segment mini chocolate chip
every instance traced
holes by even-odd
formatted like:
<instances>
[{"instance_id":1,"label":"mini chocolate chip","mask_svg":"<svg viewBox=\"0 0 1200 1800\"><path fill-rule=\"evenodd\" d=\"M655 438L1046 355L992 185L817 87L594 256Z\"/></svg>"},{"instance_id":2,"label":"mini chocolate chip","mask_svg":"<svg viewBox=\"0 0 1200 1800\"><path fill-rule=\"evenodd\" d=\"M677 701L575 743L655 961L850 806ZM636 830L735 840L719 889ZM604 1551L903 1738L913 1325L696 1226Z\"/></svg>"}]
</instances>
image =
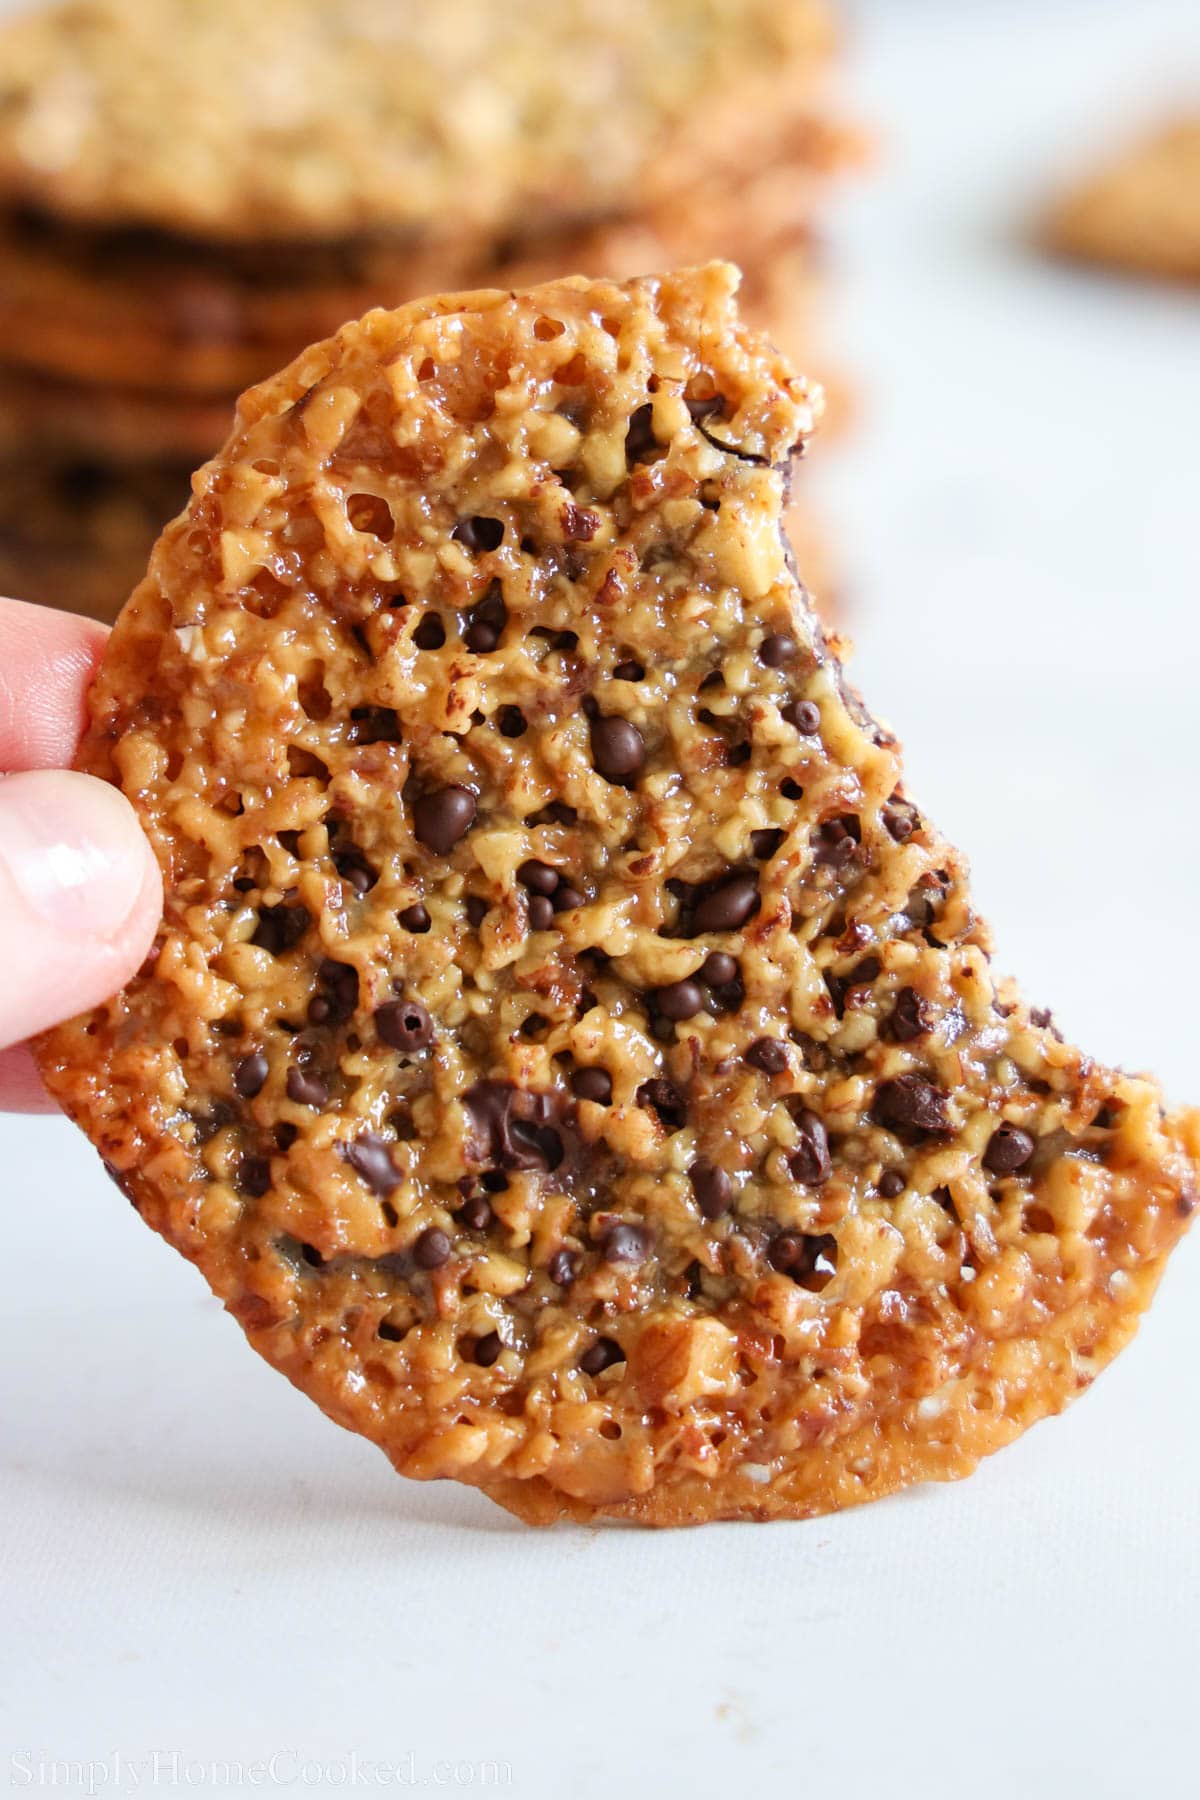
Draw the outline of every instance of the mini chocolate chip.
<instances>
[{"instance_id":1,"label":"mini chocolate chip","mask_svg":"<svg viewBox=\"0 0 1200 1800\"><path fill-rule=\"evenodd\" d=\"M643 665L634 660L626 660L617 664L613 670L613 678L631 682L639 682L644 678L645 672Z\"/></svg>"},{"instance_id":2,"label":"mini chocolate chip","mask_svg":"<svg viewBox=\"0 0 1200 1800\"><path fill-rule=\"evenodd\" d=\"M468 924L473 928L477 928L483 921L489 910L488 902L483 897L476 895L468 895L465 904L465 908Z\"/></svg>"},{"instance_id":3,"label":"mini chocolate chip","mask_svg":"<svg viewBox=\"0 0 1200 1800\"><path fill-rule=\"evenodd\" d=\"M738 978L739 967L735 958L727 953L714 951L706 958L699 971L699 976L710 988L728 986Z\"/></svg>"},{"instance_id":4,"label":"mini chocolate chip","mask_svg":"<svg viewBox=\"0 0 1200 1800\"><path fill-rule=\"evenodd\" d=\"M348 1021L356 1010L359 992L359 978L357 969L352 965L339 963L326 957L319 965L317 974L321 989L309 1003L306 1016L310 1023L320 1026L334 1026Z\"/></svg>"},{"instance_id":5,"label":"mini chocolate chip","mask_svg":"<svg viewBox=\"0 0 1200 1800\"><path fill-rule=\"evenodd\" d=\"M319 1076L292 1065L288 1071L286 1079L287 1097L294 1102L316 1108L321 1108L327 1103L329 1096L328 1084Z\"/></svg>"},{"instance_id":6,"label":"mini chocolate chip","mask_svg":"<svg viewBox=\"0 0 1200 1800\"><path fill-rule=\"evenodd\" d=\"M697 1161L691 1165L689 1174L699 1210L705 1219L713 1220L728 1211L733 1197L733 1184L730 1176L725 1170L703 1161Z\"/></svg>"},{"instance_id":7,"label":"mini chocolate chip","mask_svg":"<svg viewBox=\"0 0 1200 1800\"><path fill-rule=\"evenodd\" d=\"M803 1233L793 1230L782 1230L773 1238L768 1250L768 1260L775 1269L781 1272L789 1272L801 1266L807 1260L806 1241Z\"/></svg>"},{"instance_id":8,"label":"mini chocolate chip","mask_svg":"<svg viewBox=\"0 0 1200 1800\"><path fill-rule=\"evenodd\" d=\"M799 647L795 639L787 633L771 633L763 640L759 648L758 655L761 662L766 666L772 668L779 668L795 657Z\"/></svg>"},{"instance_id":9,"label":"mini chocolate chip","mask_svg":"<svg viewBox=\"0 0 1200 1800\"><path fill-rule=\"evenodd\" d=\"M496 648L509 619L499 583L493 582L487 593L468 614L468 627L464 635L464 643L469 650L476 654L486 654Z\"/></svg>"},{"instance_id":10,"label":"mini chocolate chip","mask_svg":"<svg viewBox=\"0 0 1200 1800\"><path fill-rule=\"evenodd\" d=\"M611 1103L613 1087L612 1079L608 1071L598 1067L592 1066L576 1069L571 1076L571 1089L577 1098L605 1106Z\"/></svg>"},{"instance_id":11,"label":"mini chocolate chip","mask_svg":"<svg viewBox=\"0 0 1200 1800\"><path fill-rule=\"evenodd\" d=\"M372 1133L364 1133L355 1140L343 1146L343 1154L351 1166L375 1193L387 1196L401 1183L402 1175L393 1162L390 1142Z\"/></svg>"},{"instance_id":12,"label":"mini chocolate chip","mask_svg":"<svg viewBox=\"0 0 1200 1800\"><path fill-rule=\"evenodd\" d=\"M424 615L413 633L413 642L419 649L430 650L441 648L446 643L446 630L443 622L437 614L432 612Z\"/></svg>"},{"instance_id":13,"label":"mini chocolate chip","mask_svg":"<svg viewBox=\"0 0 1200 1800\"><path fill-rule=\"evenodd\" d=\"M451 1241L446 1232L436 1227L428 1227L419 1234L412 1246L413 1262L422 1270L431 1271L441 1267L448 1261L452 1251Z\"/></svg>"},{"instance_id":14,"label":"mini chocolate chip","mask_svg":"<svg viewBox=\"0 0 1200 1800\"><path fill-rule=\"evenodd\" d=\"M638 1104L653 1109L668 1131L676 1131L683 1128L687 1120L687 1107L685 1098L676 1085L664 1077L656 1077L645 1082L638 1088L636 1096Z\"/></svg>"},{"instance_id":15,"label":"mini chocolate chip","mask_svg":"<svg viewBox=\"0 0 1200 1800\"><path fill-rule=\"evenodd\" d=\"M764 828L753 831L750 836L751 851L757 860L768 860L776 854L786 835L782 829L772 828Z\"/></svg>"},{"instance_id":16,"label":"mini chocolate chip","mask_svg":"<svg viewBox=\"0 0 1200 1800\"><path fill-rule=\"evenodd\" d=\"M877 1123L893 1129L910 1128L927 1133L941 1133L951 1129L946 1109L948 1094L924 1078L914 1074L906 1074L881 1083L877 1089L871 1114Z\"/></svg>"},{"instance_id":17,"label":"mini chocolate chip","mask_svg":"<svg viewBox=\"0 0 1200 1800\"><path fill-rule=\"evenodd\" d=\"M654 994L654 1002L657 1012L665 1019L675 1022L680 1022L690 1019L702 1010L704 999L703 993L697 982L691 979L682 979L656 990Z\"/></svg>"},{"instance_id":18,"label":"mini chocolate chip","mask_svg":"<svg viewBox=\"0 0 1200 1800\"><path fill-rule=\"evenodd\" d=\"M555 910L551 900L540 894L530 895L527 907L530 928L535 931L542 931L552 928Z\"/></svg>"},{"instance_id":19,"label":"mini chocolate chip","mask_svg":"<svg viewBox=\"0 0 1200 1800\"><path fill-rule=\"evenodd\" d=\"M605 1261L612 1263L643 1263L649 1251L650 1241L649 1233L641 1226L625 1222L618 1222L609 1228L602 1241L602 1248Z\"/></svg>"},{"instance_id":20,"label":"mini chocolate chip","mask_svg":"<svg viewBox=\"0 0 1200 1800\"><path fill-rule=\"evenodd\" d=\"M738 873L726 879L699 902L694 910L691 923L692 935L701 935L713 932L739 929L758 911L760 902L756 876L748 873Z\"/></svg>"},{"instance_id":21,"label":"mini chocolate chip","mask_svg":"<svg viewBox=\"0 0 1200 1800\"><path fill-rule=\"evenodd\" d=\"M793 1231L784 1231L777 1236L767 1254L774 1267L789 1274L795 1282L812 1292L820 1292L834 1276L837 1263L837 1242L830 1234L808 1235Z\"/></svg>"},{"instance_id":22,"label":"mini chocolate chip","mask_svg":"<svg viewBox=\"0 0 1200 1800\"><path fill-rule=\"evenodd\" d=\"M494 1220L494 1214L491 1204L483 1194L469 1196L456 1214L457 1220L468 1230L481 1233L489 1229Z\"/></svg>"},{"instance_id":23,"label":"mini chocolate chip","mask_svg":"<svg viewBox=\"0 0 1200 1800\"><path fill-rule=\"evenodd\" d=\"M781 1040L765 1037L761 1037L750 1046L746 1053L746 1061L763 1072L772 1076L784 1072L790 1066L786 1044Z\"/></svg>"},{"instance_id":24,"label":"mini chocolate chip","mask_svg":"<svg viewBox=\"0 0 1200 1800\"><path fill-rule=\"evenodd\" d=\"M416 839L428 849L438 855L446 855L470 828L476 816L477 801L468 789L457 784L422 795L413 807L413 825Z\"/></svg>"},{"instance_id":25,"label":"mini chocolate chip","mask_svg":"<svg viewBox=\"0 0 1200 1800\"><path fill-rule=\"evenodd\" d=\"M846 815L841 818L829 821L815 828L810 834L810 842L815 852L816 864L840 870L854 859L859 847L860 838L857 816Z\"/></svg>"},{"instance_id":26,"label":"mini chocolate chip","mask_svg":"<svg viewBox=\"0 0 1200 1800\"><path fill-rule=\"evenodd\" d=\"M993 1173L1000 1175L1012 1174L1023 1168L1033 1156L1036 1146L1034 1138L1022 1129L1005 1122L992 1135L982 1158L984 1167Z\"/></svg>"},{"instance_id":27,"label":"mini chocolate chip","mask_svg":"<svg viewBox=\"0 0 1200 1800\"><path fill-rule=\"evenodd\" d=\"M245 1099L253 1098L260 1092L266 1081L269 1071L269 1062L265 1054L260 1051L255 1051L242 1058L235 1067L233 1078L233 1085L239 1096Z\"/></svg>"},{"instance_id":28,"label":"mini chocolate chip","mask_svg":"<svg viewBox=\"0 0 1200 1800\"><path fill-rule=\"evenodd\" d=\"M799 1143L789 1156L788 1167L794 1179L808 1186L818 1186L828 1180L832 1172L832 1164L825 1127L815 1113L805 1110L798 1115L796 1122L799 1134Z\"/></svg>"},{"instance_id":29,"label":"mini chocolate chip","mask_svg":"<svg viewBox=\"0 0 1200 1800\"><path fill-rule=\"evenodd\" d=\"M333 857L334 866L341 877L361 898L374 887L378 879L378 873L360 850L353 846L348 846L343 850L335 850Z\"/></svg>"},{"instance_id":30,"label":"mini chocolate chip","mask_svg":"<svg viewBox=\"0 0 1200 1800\"><path fill-rule=\"evenodd\" d=\"M909 1042L929 1032L933 1023L927 1004L920 994L912 987L905 987L898 993L888 1024L889 1033L896 1042Z\"/></svg>"},{"instance_id":31,"label":"mini chocolate chip","mask_svg":"<svg viewBox=\"0 0 1200 1800\"><path fill-rule=\"evenodd\" d=\"M404 929L412 933L422 934L428 932L432 926L429 912L422 903L414 903L399 913L399 922Z\"/></svg>"},{"instance_id":32,"label":"mini chocolate chip","mask_svg":"<svg viewBox=\"0 0 1200 1800\"><path fill-rule=\"evenodd\" d=\"M386 1003L378 1008L374 1014L376 1029L381 1039L391 1047L406 1053L426 1048L432 1043L434 1036L433 1022L428 1011L421 1002L410 998Z\"/></svg>"},{"instance_id":33,"label":"mini chocolate chip","mask_svg":"<svg viewBox=\"0 0 1200 1800\"><path fill-rule=\"evenodd\" d=\"M559 871L547 864L534 858L521 863L517 871L518 880L530 891L545 896L553 895L559 884Z\"/></svg>"},{"instance_id":34,"label":"mini chocolate chip","mask_svg":"<svg viewBox=\"0 0 1200 1800\"><path fill-rule=\"evenodd\" d=\"M493 551L500 547L504 534L504 523L500 520L485 516L473 516L459 522L452 530L451 537L462 545L471 554Z\"/></svg>"},{"instance_id":35,"label":"mini chocolate chip","mask_svg":"<svg viewBox=\"0 0 1200 1800\"><path fill-rule=\"evenodd\" d=\"M591 719L590 738L592 760L597 772L610 782L618 783L634 777L644 766L646 755L644 740L636 727L625 718L599 715Z\"/></svg>"},{"instance_id":36,"label":"mini chocolate chip","mask_svg":"<svg viewBox=\"0 0 1200 1800\"><path fill-rule=\"evenodd\" d=\"M781 716L802 735L814 735L820 727L821 717L819 707L811 701L796 701L781 709Z\"/></svg>"},{"instance_id":37,"label":"mini chocolate chip","mask_svg":"<svg viewBox=\"0 0 1200 1800\"><path fill-rule=\"evenodd\" d=\"M560 1249L553 1254L547 1267L548 1278L557 1285L565 1288L571 1286L577 1277L576 1260L572 1253L565 1249Z\"/></svg>"},{"instance_id":38,"label":"mini chocolate chip","mask_svg":"<svg viewBox=\"0 0 1200 1800\"><path fill-rule=\"evenodd\" d=\"M464 636L465 647L474 654L488 654L496 648L500 639L500 631L485 621L479 621L469 626Z\"/></svg>"},{"instance_id":39,"label":"mini chocolate chip","mask_svg":"<svg viewBox=\"0 0 1200 1800\"><path fill-rule=\"evenodd\" d=\"M271 1188L271 1168L269 1159L263 1155L243 1154L239 1159L237 1167L237 1183L242 1192L251 1197L264 1197Z\"/></svg>"},{"instance_id":40,"label":"mini chocolate chip","mask_svg":"<svg viewBox=\"0 0 1200 1800\"><path fill-rule=\"evenodd\" d=\"M608 1337L599 1337L593 1343L581 1356L579 1366L584 1373L590 1376L597 1376L612 1366L626 1360L625 1353L616 1341Z\"/></svg>"},{"instance_id":41,"label":"mini chocolate chip","mask_svg":"<svg viewBox=\"0 0 1200 1800\"><path fill-rule=\"evenodd\" d=\"M498 718L501 735L508 739L514 739L523 736L528 728L527 721L523 712L517 706L509 704L501 708Z\"/></svg>"},{"instance_id":42,"label":"mini chocolate chip","mask_svg":"<svg viewBox=\"0 0 1200 1800\"><path fill-rule=\"evenodd\" d=\"M893 1199L897 1197L904 1191L906 1184L904 1175L896 1170L887 1170L881 1175L878 1185L878 1190L881 1196L886 1199Z\"/></svg>"},{"instance_id":43,"label":"mini chocolate chip","mask_svg":"<svg viewBox=\"0 0 1200 1800\"><path fill-rule=\"evenodd\" d=\"M892 810L886 809L882 815L885 827L896 842L903 842L913 834L915 823L910 815Z\"/></svg>"},{"instance_id":44,"label":"mini chocolate chip","mask_svg":"<svg viewBox=\"0 0 1200 1800\"><path fill-rule=\"evenodd\" d=\"M585 897L578 889L566 883L562 883L552 897L551 903L554 913L576 909L585 904Z\"/></svg>"}]
</instances>

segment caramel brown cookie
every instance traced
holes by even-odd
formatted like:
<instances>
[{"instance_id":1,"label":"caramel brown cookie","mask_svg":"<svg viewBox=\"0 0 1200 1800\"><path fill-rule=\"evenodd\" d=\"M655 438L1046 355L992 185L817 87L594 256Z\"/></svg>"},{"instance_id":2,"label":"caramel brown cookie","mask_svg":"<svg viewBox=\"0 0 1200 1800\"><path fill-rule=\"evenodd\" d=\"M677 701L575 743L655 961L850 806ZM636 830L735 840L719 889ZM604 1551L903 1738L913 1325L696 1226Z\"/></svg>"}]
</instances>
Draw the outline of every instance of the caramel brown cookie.
<instances>
[{"instance_id":1,"label":"caramel brown cookie","mask_svg":"<svg viewBox=\"0 0 1200 1800\"><path fill-rule=\"evenodd\" d=\"M1174 121L1136 143L1065 197L1054 210L1047 225L1047 237L1055 249L1077 258L1186 282L1200 282L1200 114Z\"/></svg>"},{"instance_id":2,"label":"caramel brown cookie","mask_svg":"<svg viewBox=\"0 0 1200 1800\"><path fill-rule=\"evenodd\" d=\"M646 206L699 182L712 167L767 165L782 130L810 109L836 37L826 0L515 0L504 8L463 0L428 7L399 0L227 0L159 0L149 14L142 0L73 0L16 18L0 33L0 191L86 225L149 226L221 240L330 240L385 229L460 239L509 231L531 217L575 220L627 209L630 193Z\"/></svg>"},{"instance_id":3,"label":"caramel brown cookie","mask_svg":"<svg viewBox=\"0 0 1200 1800\"><path fill-rule=\"evenodd\" d=\"M152 958L120 996L41 1039L41 1070L142 1216L196 1264L261 1352L340 1423L376 1441L405 1475L464 1479L529 1520L606 1516L659 1524L811 1514L953 1475L1078 1394L1129 1336L1194 1205L1198 1115L1165 1115L1153 1084L1094 1065L993 977L961 861L903 789L897 742L865 712L814 618L780 535L787 463L812 426L813 396L776 353L736 320L733 270L715 267L621 286L581 281L433 299L369 315L243 398L235 427L118 623L95 689L79 766L121 785L139 811L164 871L167 910Z\"/></svg>"}]
</instances>

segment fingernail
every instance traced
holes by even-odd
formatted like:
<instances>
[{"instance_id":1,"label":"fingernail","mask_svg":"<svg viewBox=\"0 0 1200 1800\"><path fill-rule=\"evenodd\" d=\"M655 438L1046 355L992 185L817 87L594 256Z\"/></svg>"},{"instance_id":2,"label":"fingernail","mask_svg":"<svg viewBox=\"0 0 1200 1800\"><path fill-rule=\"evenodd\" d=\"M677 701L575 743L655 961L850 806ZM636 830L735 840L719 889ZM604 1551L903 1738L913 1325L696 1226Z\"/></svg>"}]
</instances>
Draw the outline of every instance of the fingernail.
<instances>
[{"instance_id":1,"label":"fingernail","mask_svg":"<svg viewBox=\"0 0 1200 1800\"><path fill-rule=\"evenodd\" d=\"M68 771L38 771L5 777L0 783L0 859L27 906L59 931L96 939L110 938L127 922L138 900L147 870L144 843L132 808L120 791L92 777Z\"/></svg>"}]
</instances>

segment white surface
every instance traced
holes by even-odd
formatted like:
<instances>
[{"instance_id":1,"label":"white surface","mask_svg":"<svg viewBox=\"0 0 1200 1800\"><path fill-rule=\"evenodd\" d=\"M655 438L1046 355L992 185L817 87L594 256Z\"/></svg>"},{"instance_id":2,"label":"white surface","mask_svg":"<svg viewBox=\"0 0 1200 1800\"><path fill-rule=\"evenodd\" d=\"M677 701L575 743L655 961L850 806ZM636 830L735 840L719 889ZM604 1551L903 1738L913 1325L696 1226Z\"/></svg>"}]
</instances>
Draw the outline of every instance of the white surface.
<instances>
[{"instance_id":1,"label":"white surface","mask_svg":"<svg viewBox=\"0 0 1200 1800\"><path fill-rule=\"evenodd\" d=\"M193 1273L145 1231L62 1124L0 1124L6 1232L0 1310L5 1386L0 1541L7 1598L0 1655L0 1779L52 1781L51 1759L98 1759L95 1784L126 1792L157 1751L159 1786L188 1784L185 1763L278 1758L265 1786L308 1787L299 1760L377 1762L435 1787L439 1760L507 1763L520 1796L825 1794L922 1800L1107 1800L1194 1795L1200 1499L1196 1332L1200 1245L1185 1246L1137 1343L1079 1406L986 1465L971 1482L810 1525L652 1536L623 1532L531 1534L467 1492L399 1483L371 1448L338 1432L248 1352ZM978 893L998 932L1000 959L1097 1054L1158 1069L1174 1094L1200 1097L1200 851L1195 826L1200 308L1194 299L1060 272L1025 253L1015 227L1054 169L1113 136L1112 108L1200 78L1200 24L1193 1L915 0L862 13L858 100L884 126L887 160L846 213L844 255L855 274L841 331L872 409L827 478L853 561L859 680L908 741L914 790L973 855Z\"/></svg>"}]
</instances>

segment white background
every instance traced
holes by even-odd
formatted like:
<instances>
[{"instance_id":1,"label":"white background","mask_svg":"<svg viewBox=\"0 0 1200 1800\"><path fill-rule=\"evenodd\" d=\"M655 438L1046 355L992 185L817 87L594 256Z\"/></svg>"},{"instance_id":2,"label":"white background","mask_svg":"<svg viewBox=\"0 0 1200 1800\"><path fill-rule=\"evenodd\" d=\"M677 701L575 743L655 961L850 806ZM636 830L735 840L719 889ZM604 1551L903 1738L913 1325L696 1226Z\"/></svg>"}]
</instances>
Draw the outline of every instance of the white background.
<instances>
[{"instance_id":1,"label":"white background","mask_svg":"<svg viewBox=\"0 0 1200 1800\"><path fill-rule=\"evenodd\" d=\"M430 1786L439 1759L499 1759L520 1796L888 1795L899 1800L1108 1800L1197 1794L1200 1244L1182 1249L1137 1343L1072 1413L1033 1432L967 1482L813 1524L664 1535L567 1529L538 1536L466 1491L401 1483L369 1446L340 1433L251 1355L193 1273L143 1228L62 1123L0 1123L2 1424L0 1780L52 1758L167 1755L226 1760L276 1756L278 1785L299 1774L294 1757L398 1761ZM880 169L847 203L835 236L847 279L837 334L861 376L865 410L857 440L829 456L825 484L845 542L861 685L909 743L913 790L968 852L1007 967L1097 1055L1158 1070L1173 1095L1200 1099L1200 854L1196 822L1200 423L1200 300L1050 266L1023 239L1028 216L1055 178L1168 92L1200 94L1200 17L1194 0L903 0L859 10L854 100L883 133Z\"/></svg>"}]
</instances>

